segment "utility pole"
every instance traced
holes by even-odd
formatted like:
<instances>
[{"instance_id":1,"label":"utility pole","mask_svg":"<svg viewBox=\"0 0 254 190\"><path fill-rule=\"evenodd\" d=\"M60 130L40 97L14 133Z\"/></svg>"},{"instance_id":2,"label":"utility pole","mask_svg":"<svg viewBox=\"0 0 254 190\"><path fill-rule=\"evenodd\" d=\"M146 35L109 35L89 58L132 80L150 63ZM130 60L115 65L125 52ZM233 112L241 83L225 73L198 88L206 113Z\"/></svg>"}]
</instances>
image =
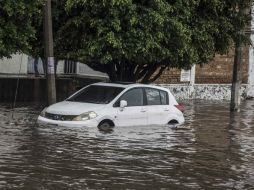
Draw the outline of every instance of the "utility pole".
<instances>
[{"instance_id":1,"label":"utility pole","mask_svg":"<svg viewBox=\"0 0 254 190\"><path fill-rule=\"evenodd\" d=\"M244 34L244 33L243 29L240 29L237 34L235 41L235 54L234 58L233 75L232 81L231 98L230 110L233 111L240 111L241 97L241 92L242 72L242 37ZM244 16L243 15L247 13L247 15L249 10L250 9L246 8L245 2L241 1L238 5L238 16L240 19Z\"/></svg>"},{"instance_id":2,"label":"utility pole","mask_svg":"<svg viewBox=\"0 0 254 190\"><path fill-rule=\"evenodd\" d=\"M242 51L241 38L241 34L239 34L237 39L235 43L235 53L234 60L233 73L232 84L231 95L231 99L230 110L233 111L240 111L241 96L240 92L241 88L241 84L242 76L241 78L242 72L242 62L241 57Z\"/></svg>"},{"instance_id":3,"label":"utility pole","mask_svg":"<svg viewBox=\"0 0 254 190\"><path fill-rule=\"evenodd\" d=\"M47 81L47 85L48 103L49 105L52 104L56 102L56 95L55 76L55 66L54 62L53 45L53 40L52 23L51 4L51 0L45 0L44 17L44 29L45 49L45 59L47 67L47 73L46 71Z\"/></svg>"}]
</instances>

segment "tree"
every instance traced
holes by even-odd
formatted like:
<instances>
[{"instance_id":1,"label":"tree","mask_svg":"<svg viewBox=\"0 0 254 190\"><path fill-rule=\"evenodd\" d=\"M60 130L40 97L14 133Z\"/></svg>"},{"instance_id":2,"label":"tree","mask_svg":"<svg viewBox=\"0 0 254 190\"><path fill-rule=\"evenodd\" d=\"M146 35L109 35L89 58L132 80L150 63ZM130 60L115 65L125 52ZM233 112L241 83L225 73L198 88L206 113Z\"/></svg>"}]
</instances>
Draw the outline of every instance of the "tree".
<instances>
[{"instance_id":1,"label":"tree","mask_svg":"<svg viewBox=\"0 0 254 190\"><path fill-rule=\"evenodd\" d=\"M40 0L35 0L28 3L26 0L20 0L16 1L10 0L0 1L0 58L5 57L10 57L12 53L21 52L25 52L31 50L31 45L27 42L31 39L35 39L35 35L36 31L35 27L32 24L32 19L38 15L41 11L39 7L44 3Z\"/></svg>"},{"instance_id":2,"label":"tree","mask_svg":"<svg viewBox=\"0 0 254 190\"><path fill-rule=\"evenodd\" d=\"M83 40L77 42L78 46L74 46L74 51L67 54L71 57L79 57L80 60L90 63L94 68L106 71L110 76L112 80L137 80L142 79L142 83L151 81L151 76L159 69L158 73L153 79L160 75L166 67L187 67L192 63L197 62L198 55L192 47L191 40L191 34L188 26L183 23L189 15L192 5L191 3L182 2L171 4L165 1L133 1L129 0L125 1L84 1L67 1L67 8L70 12L70 15L74 20L65 27L72 28L77 32L74 36L82 36ZM181 10L184 6L187 9Z\"/></svg>"},{"instance_id":3,"label":"tree","mask_svg":"<svg viewBox=\"0 0 254 190\"><path fill-rule=\"evenodd\" d=\"M238 17L237 10L240 0L191 0L187 1L183 0L104 0L64 0L62 1L53 1L53 24L55 57L58 59L69 59L75 61L80 61L88 64L96 70L107 72L112 80L151 82L158 78L163 71L168 68L189 68L194 64L207 64L217 54L224 54L237 38L237 31L245 27L248 22L248 14ZM43 51L42 12L40 12L32 19L32 25L36 30L35 37L30 38L28 42L31 48L27 48L30 55L44 57ZM240 19L241 25L238 24ZM243 39L247 39L245 35Z\"/></svg>"},{"instance_id":4,"label":"tree","mask_svg":"<svg viewBox=\"0 0 254 190\"><path fill-rule=\"evenodd\" d=\"M206 0L202 0L198 1L194 0L187 1L183 0L115 0L102 1L96 0L66 0L66 9L68 17L62 26L56 33L56 46L62 50L58 52L59 57L76 60L87 63L96 69L107 72L112 80L118 80L150 82L154 80L167 68L175 67L178 68L188 68L194 64L204 64L211 60L217 54L222 54L226 52L236 37L236 32L239 28L236 21L238 19L235 15L239 0L218 0L214 1ZM243 21L244 25L240 27L244 27L247 23Z\"/></svg>"},{"instance_id":5,"label":"tree","mask_svg":"<svg viewBox=\"0 0 254 190\"><path fill-rule=\"evenodd\" d=\"M32 56L35 57L39 57L43 59L44 61L44 52L45 54L44 47L44 38L43 19L44 14L43 10L44 8L41 4L40 9L41 11L34 17L32 19L32 25L35 29L35 38L29 38L28 42L30 46L31 47L27 53ZM52 14L53 30L54 36L55 36L62 27L64 27L65 23L67 20L67 14L64 8L65 6L65 1L52 0ZM59 50L57 51L62 51L61 49L62 45L56 46L55 43L54 44L54 51ZM57 52L57 57L59 57L58 54ZM55 42L55 38L54 37L54 43ZM64 40L61 41L64 43Z\"/></svg>"}]
</instances>

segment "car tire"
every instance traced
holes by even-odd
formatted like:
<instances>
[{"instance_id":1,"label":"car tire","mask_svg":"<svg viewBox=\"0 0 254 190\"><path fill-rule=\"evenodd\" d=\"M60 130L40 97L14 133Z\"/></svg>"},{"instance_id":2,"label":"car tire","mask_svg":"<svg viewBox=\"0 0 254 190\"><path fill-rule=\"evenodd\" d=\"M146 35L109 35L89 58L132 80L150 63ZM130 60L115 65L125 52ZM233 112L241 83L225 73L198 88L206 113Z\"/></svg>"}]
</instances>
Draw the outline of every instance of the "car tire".
<instances>
[{"instance_id":1,"label":"car tire","mask_svg":"<svg viewBox=\"0 0 254 190\"><path fill-rule=\"evenodd\" d=\"M167 125L171 128L173 129L177 129L177 128L179 124L180 123L176 120L173 120L169 121Z\"/></svg>"},{"instance_id":2,"label":"car tire","mask_svg":"<svg viewBox=\"0 0 254 190\"><path fill-rule=\"evenodd\" d=\"M169 126L170 124L173 125L179 124L180 123L176 120L174 119L168 122Z\"/></svg>"},{"instance_id":3,"label":"car tire","mask_svg":"<svg viewBox=\"0 0 254 190\"><path fill-rule=\"evenodd\" d=\"M114 127L113 123L108 121L103 121L98 125L98 129L102 131L112 131Z\"/></svg>"}]
</instances>

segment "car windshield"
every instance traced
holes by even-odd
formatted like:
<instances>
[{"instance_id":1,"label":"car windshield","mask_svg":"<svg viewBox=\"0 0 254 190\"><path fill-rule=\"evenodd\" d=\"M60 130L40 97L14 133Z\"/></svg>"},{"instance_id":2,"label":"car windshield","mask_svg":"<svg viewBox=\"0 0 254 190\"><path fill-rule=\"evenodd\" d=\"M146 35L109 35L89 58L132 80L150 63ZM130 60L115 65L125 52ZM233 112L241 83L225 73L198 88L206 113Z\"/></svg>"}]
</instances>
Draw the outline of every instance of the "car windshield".
<instances>
[{"instance_id":1,"label":"car windshield","mask_svg":"<svg viewBox=\"0 0 254 190\"><path fill-rule=\"evenodd\" d=\"M67 99L67 101L81 102L88 103L103 104L107 104L111 102L124 88L119 87L105 86L96 85L92 85L84 89L75 95Z\"/></svg>"}]
</instances>

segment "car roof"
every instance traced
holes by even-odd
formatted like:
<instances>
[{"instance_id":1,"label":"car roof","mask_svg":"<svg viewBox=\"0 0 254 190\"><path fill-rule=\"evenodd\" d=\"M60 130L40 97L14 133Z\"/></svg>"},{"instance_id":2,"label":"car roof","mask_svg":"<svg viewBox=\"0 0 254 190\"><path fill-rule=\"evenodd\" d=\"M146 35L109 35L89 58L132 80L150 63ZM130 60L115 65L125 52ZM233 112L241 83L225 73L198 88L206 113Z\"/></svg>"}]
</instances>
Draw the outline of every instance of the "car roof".
<instances>
[{"instance_id":1,"label":"car roof","mask_svg":"<svg viewBox=\"0 0 254 190\"><path fill-rule=\"evenodd\" d=\"M146 87L155 88L157 89L169 91L168 89L161 87L153 85L143 84L138 83L118 82L111 83L111 82L101 82L93 84L94 85L108 86L117 87L125 88L140 87Z\"/></svg>"}]
</instances>

